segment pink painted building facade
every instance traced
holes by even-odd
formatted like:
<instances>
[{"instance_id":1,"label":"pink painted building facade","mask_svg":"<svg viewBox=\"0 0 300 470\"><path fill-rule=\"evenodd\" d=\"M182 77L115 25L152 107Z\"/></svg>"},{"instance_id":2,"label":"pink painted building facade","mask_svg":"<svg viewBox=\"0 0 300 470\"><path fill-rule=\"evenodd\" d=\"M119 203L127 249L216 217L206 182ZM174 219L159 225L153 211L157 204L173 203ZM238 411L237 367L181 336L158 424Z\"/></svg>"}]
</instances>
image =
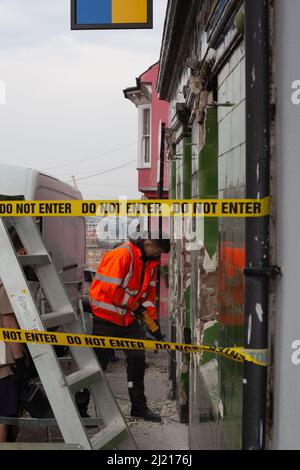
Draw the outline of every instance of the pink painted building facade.
<instances>
[{"instance_id":1,"label":"pink painted building facade","mask_svg":"<svg viewBox=\"0 0 300 470\"><path fill-rule=\"evenodd\" d=\"M137 161L138 179L138 189L146 199L155 199L157 194L158 169L160 153L160 136L161 122L165 123L166 127L168 127L169 104L167 102L160 100L156 90L156 85L158 73L159 63L156 63L136 79L136 86L128 88L124 90L124 96L135 104L138 110L138 157ZM168 191L169 175L168 162L165 160L164 177L164 198L168 198Z\"/></svg>"}]
</instances>

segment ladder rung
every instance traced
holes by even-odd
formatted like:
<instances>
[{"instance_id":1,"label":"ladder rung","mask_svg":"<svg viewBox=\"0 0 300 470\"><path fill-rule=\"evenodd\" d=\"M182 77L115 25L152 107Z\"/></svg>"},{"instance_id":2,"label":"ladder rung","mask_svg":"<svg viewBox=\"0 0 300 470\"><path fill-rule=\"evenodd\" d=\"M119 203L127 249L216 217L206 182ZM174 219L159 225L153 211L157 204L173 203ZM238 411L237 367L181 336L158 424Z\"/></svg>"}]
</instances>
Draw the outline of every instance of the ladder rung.
<instances>
[{"instance_id":1,"label":"ladder rung","mask_svg":"<svg viewBox=\"0 0 300 470\"><path fill-rule=\"evenodd\" d=\"M27 442L14 442L12 443L0 443L0 450L16 451L17 450L84 450L83 446L79 444L65 443L59 443Z\"/></svg>"},{"instance_id":2,"label":"ladder rung","mask_svg":"<svg viewBox=\"0 0 300 470\"><path fill-rule=\"evenodd\" d=\"M76 321L76 316L75 318L74 312L67 312L63 313L59 312L54 312L46 314L40 316L40 317L44 324L47 328L58 326Z\"/></svg>"},{"instance_id":3,"label":"ladder rung","mask_svg":"<svg viewBox=\"0 0 300 470\"><path fill-rule=\"evenodd\" d=\"M117 445L121 441L122 441L127 433L127 429L125 424L119 423L115 423L107 426L96 434L90 438L93 450L99 450L104 448L108 443L110 449L114 448L114 445Z\"/></svg>"},{"instance_id":4,"label":"ladder rung","mask_svg":"<svg viewBox=\"0 0 300 470\"><path fill-rule=\"evenodd\" d=\"M66 376L66 380L68 384L72 390L72 392L75 392L83 389L101 378L101 375L99 369L92 369L84 368Z\"/></svg>"},{"instance_id":5,"label":"ladder rung","mask_svg":"<svg viewBox=\"0 0 300 470\"><path fill-rule=\"evenodd\" d=\"M18 258L22 266L37 265L46 265L51 263L51 262L48 255L47 254L45 255L26 255L18 256Z\"/></svg>"},{"instance_id":6,"label":"ladder rung","mask_svg":"<svg viewBox=\"0 0 300 470\"><path fill-rule=\"evenodd\" d=\"M0 424L5 424L13 426L22 426L27 427L25 426L38 427L57 427L59 426L55 418L36 418L26 417L22 418L0 417ZM82 418L82 423L86 426L96 426L103 425L103 421L101 417L93 417L89 418Z\"/></svg>"}]
</instances>

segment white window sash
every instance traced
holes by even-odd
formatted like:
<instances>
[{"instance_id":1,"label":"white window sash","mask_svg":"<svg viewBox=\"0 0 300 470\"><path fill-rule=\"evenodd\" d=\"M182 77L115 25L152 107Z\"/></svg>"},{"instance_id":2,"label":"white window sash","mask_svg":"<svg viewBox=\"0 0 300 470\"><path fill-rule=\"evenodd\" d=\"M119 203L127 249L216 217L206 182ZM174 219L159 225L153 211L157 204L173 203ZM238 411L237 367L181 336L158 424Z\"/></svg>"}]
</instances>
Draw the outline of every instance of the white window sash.
<instances>
[{"instance_id":1,"label":"white window sash","mask_svg":"<svg viewBox=\"0 0 300 470\"><path fill-rule=\"evenodd\" d=\"M152 114L151 105L142 105L140 106L139 107L139 138L138 140L139 144L138 161L138 167L141 168L151 168L151 143L152 121ZM143 133L144 129L144 121L143 123L144 111L144 110L149 109L150 113L149 114L150 123L149 124L149 134L145 134ZM149 162L146 162L144 156L144 151L145 139L149 137Z\"/></svg>"}]
</instances>

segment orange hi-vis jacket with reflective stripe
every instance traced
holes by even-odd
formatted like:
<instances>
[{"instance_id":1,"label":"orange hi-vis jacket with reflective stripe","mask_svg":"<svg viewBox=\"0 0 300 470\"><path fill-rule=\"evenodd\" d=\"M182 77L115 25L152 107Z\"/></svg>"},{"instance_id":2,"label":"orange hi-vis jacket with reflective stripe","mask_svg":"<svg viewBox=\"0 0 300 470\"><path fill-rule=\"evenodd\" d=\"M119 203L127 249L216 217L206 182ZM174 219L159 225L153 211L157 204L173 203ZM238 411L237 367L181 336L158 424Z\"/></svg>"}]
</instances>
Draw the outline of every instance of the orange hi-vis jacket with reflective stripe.
<instances>
[{"instance_id":1,"label":"orange hi-vis jacket with reflective stripe","mask_svg":"<svg viewBox=\"0 0 300 470\"><path fill-rule=\"evenodd\" d=\"M89 298L93 313L97 317L122 326L128 326L137 319L131 309L134 303L138 302L145 307L153 319L157 319L155 303L156 295L156 267L161 263L156 260L145 260L141 259L142 253L139 247L132 243L128 242L104 254L99 265L89 293Z\"/></svg>"}]
</instances>

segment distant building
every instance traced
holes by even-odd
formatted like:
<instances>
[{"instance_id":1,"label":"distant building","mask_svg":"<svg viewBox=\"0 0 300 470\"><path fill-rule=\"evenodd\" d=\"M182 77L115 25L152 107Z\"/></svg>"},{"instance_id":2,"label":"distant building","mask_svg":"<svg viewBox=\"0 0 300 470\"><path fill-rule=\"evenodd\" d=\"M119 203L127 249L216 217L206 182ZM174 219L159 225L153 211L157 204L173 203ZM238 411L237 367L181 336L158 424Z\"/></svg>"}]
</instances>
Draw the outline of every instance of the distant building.
<instances>
[{"instance_id":1,"label":"distant building","mask_svg":"<svg viewBox=\"0 0 300 470\"><path fill-rule=\"evenodd\" d=\"M86 250L86 267L89 269L97 270L100 260L103 254L107 251L106 248L100 248L97 244L91 245L93 244L88 245L87 243Z\"/></svg>"},{"instance_id":2,"label":"distant building","mask_svg":"<svg viewBox=\"0 0 300 470\"><path fill-rule=\"evenodd\" d=\"M103 247L102 247L97 235L97 228L98 224L101 219L98 217L87 217L86 220L86 266L88 269L92 269L96 270L103 254L107 250Z\"/></svg>"},{"instance_id":3,"label":"distant building","mask_svg":"<svg viewBox=\"0 0 300 470\"><path fill-rule=\"evenodd\" d=\"M98 218L94 218L90 217L88 218L86 218L86 235L87 243L95 243L97 239L97 230Z\"/></svg>"}]
</instances>

